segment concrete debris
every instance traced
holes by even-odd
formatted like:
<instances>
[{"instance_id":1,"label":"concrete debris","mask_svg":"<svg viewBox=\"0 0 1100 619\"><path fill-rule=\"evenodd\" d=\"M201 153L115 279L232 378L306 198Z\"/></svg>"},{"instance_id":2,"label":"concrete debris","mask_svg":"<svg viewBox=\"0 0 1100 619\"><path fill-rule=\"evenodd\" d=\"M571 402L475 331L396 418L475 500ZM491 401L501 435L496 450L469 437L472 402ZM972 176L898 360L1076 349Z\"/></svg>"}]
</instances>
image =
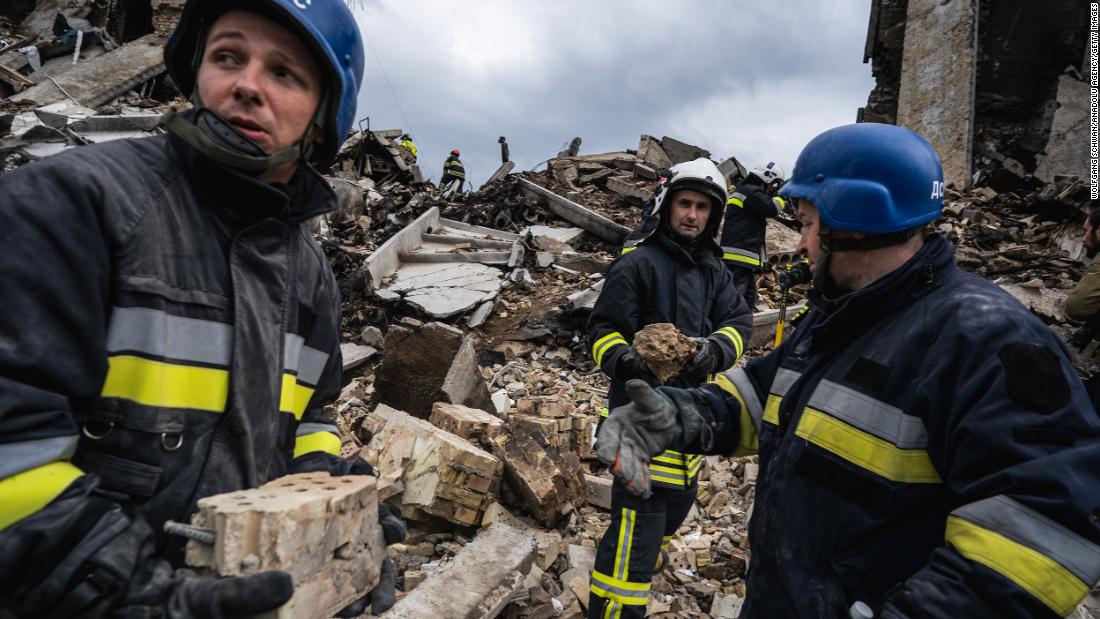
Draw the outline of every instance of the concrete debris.
<instances>
[{"instance_id":1,"label":"concrete debris","mask_svg":"<svg viewBox=\"0 0 1100 619\"><path fill-rule=\"evenodd\" d=\"M504 462L506 476L510 486L519 496L523 505L534 518L546 526L554 526L561 519L586 501L586 487L580 462L575 453L562 452L550 445L545 436L538 430L529 431L521 424L509 423L509 432L503 432L492 439L493 452Z\"/></svg>"},{"instance_id":2,"label":"concrete debris","mask_svg":"<svg viewBox=\"0 0 1100 619\"><path fill-rule=\"evenodd\" d=\"M481 522L485 508L497 498L500 488L502 464L497 457L461 438L429 423L383 404L378 406L364 419L364 427L372 433L372 439L360 454L377 469L382 480L399 480L405 489L395 499L405 517L420 520L436 517L461 525L475 525Z\"/></svg>"},{"instance_id":3,"label":"concrete debris","mask_svg":"<svg viewBox=\"0 0 1100 619\"><path fill-rule=\"evenodd\" d=\"M380 616L386 619L419 619L425 617L445 617L457 619L491 619L499 615L524 580L535 559L535 541L529 532L501 523L495 523L482 531L458 553L448 567L429 577L388 611Z\"/></svg>"},{"instance_id":4,"label":"concrete debris","mask_svg":"<svg viewBox=\"0 0 1100 619\"><path fill-rule=\"evenodd\" d=\"M491 448L491 439L502 431L503 421L499 418L484 411L460 405L449 404L442 402L435 402L429 422L439 428L445 430L476 445L480 444L484 447Z\"/></svg>"},{"instance_id":5,"label":"concrete debris","mask_svg":"<svg viewBox=\"0 0 1100 619\"><path fill-rule=\"evenodd\" d=\"M493 406L487 386L480 373L472 339L459 329L437 322L420 325L391 327L385 338L385 352L376 371L374 402L386 404L422 419L430 418L434 403L441 402L464 405L483 410L492 410Z\"/></svg>"},{"instance_id":6,"label":"concrete debris","mask_svg":"<svg viewBox=\"0 0 1100 619\"><path fill-rule=\"evenodd\" d=\"M661 382L665 382L680 373L684 365L696 354L698 346L692 339L682 333L672 323L653 323L644 327L635 334L633 343L634 349L647 366Z\"/></svg>"},{"instance_id":7,"label":"concrete debris","mask_svg":"<svg viewBox=\"0 0 1100 619\"><path fill-rule=\"evenodd\" d=\"M191 525L214 530L215 543L211 545L189 540L186 551L188 566L223 576L241 576L268 570L281 570L290 573L295 585L294 598L272 615L281 619L319 619L331 616L370 591L378 582L385 546L377 519L376 478L364 476L331 477L326 473L310 473L282 477L257 488L200 499Z\"/></svg>"}]
</instances>

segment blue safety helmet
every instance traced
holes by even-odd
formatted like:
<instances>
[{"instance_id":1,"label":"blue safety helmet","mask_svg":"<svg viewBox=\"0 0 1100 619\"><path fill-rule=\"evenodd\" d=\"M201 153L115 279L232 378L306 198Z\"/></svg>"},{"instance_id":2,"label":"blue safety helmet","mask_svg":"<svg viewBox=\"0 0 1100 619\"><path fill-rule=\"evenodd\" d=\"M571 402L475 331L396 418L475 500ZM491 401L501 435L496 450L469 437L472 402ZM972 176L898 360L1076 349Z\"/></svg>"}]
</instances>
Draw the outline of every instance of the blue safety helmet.
<instances>
[{"instance_id":1,"label":"blue safety helmet","mask_svg":"<svg viewBox=\"0 0 1100 619\"><path fill-rule=\"evenodd\" d=\"M298 31L302 40L313 52L316 60L324 72L322 102L316 121L323 132L323 142L313 149L310 160L322 166L330 164L354 123L358 92L362 82L365 62L363 40L354 16L344 0L240 0L227 2L223 0L188 0L182 11L179 23L165 47L165 63L169 75L185 96L191 96L195 86L197 70L206 32L219 16L234 8L270 16L282 25Z\"/></svg>"},{"instance_id":2,"label":"blue safety helmet","mask_svg":"<svg viewBox=\"0 0 1100 619\"><path fill-rule=\"evenodd\" d=\"M943 207L943 173L939 157L931 145L917 133L899 126L875 123L859 123L834 128L820 134L806 145L797 159L791 178L779 191L780 196L809 200L818 209L822 223L831 229L884 234L916 228L941 216Z\"/></svg>"}]
</instances>

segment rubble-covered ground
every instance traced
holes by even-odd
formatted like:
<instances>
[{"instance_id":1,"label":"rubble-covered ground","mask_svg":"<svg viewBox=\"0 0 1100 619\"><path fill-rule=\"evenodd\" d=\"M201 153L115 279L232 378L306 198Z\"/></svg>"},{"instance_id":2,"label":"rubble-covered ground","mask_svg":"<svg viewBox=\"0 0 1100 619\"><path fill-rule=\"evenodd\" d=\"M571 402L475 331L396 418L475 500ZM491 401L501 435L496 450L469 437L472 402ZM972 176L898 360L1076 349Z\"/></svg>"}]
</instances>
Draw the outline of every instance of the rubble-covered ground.
<instances>
[{"instance_id":1,"label":"rubble-covered ground","mask_svg":"<svg viewBox=\"0 0 1100 619\"><path fill-rule=\"evenodd\" d=\"M640 136L637 147L611 153L581 154L574 148L549 161L544 169L506 173L474 192L445 198L422 178L410 155L394 142L400 129L354 133L327 175L340 200L339 210L311 223L339 281L347 384L332 409L343 434L343 454L371 457L411 525L408 540L389 549L397 564L400 596L410 595L426 579L444 570L485 525L500 520L531 531L539 543L535 559L500 616L532 618L583 616L595 546L608 523L609 476L592 454L591 442L609 381L592 363L585 337L586 318L609 265L618 253L621 232L639 223L642 207L669 166L711 153L669 137ZM0 174L61 150L99 141L159 134L155 120L169 105L186 106L156 66L138 66L157 36L169 30L179 2L155 0L151 32L129 30L115 3L71 2L68 29L57 35L51 18L28 38L11 19L0 17ZM959 265L1001 284L1064 337L1070 330L1060 306L1082 271L1081 223L1089 205L1087 184L1068 181L1046 184L1021 177L1003 194L981 184L962 193L948 191L945 216L933 225L957 246ZM696 506L669 546L671 563L655 577L649 612L656 617L735 617L745 590L744 575L752 550L746 532L758 470L756 458L709 458L701 473ZM378 413L399 396L421 400L405 414L432 421L434 431L395 413ZM773 272L759 276L760 311L780 306ZM445 289L459 300L443 309L424 303L415 292ZM980 178L1003 179L1014 172L987 158ZM36 44L50 78L18 49ZM735 158L720 161L723 172L736 180L746 172ZM577 210L617 224L578 227ZM794 249L788 229L769 254L786 256ZM99 63L112 79L89 79L91 63ZM425 354L415 377L401 362ZM749 349L746 360L768 353L770 346ZM549 190L556 198L539 197L526 183ZM71 35L80 30L86 45L78 50ZM789 303L803 301L805 286L795 290ZM449 269L463 269L461 275L447 280ZM772 221L776 233L787 224Z\"/></svg>"}]
</instances>

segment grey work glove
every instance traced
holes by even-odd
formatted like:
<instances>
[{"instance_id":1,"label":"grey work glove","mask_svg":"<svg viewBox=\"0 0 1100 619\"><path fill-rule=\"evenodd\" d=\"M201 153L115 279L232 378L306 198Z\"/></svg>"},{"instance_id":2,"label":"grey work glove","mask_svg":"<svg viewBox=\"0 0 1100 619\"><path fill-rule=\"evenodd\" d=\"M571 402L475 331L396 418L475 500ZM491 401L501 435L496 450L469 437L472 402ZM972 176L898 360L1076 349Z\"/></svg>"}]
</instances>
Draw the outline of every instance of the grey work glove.
<instances>
[{"instance_id":1,"label":"grey work glove","mask_svg":"<svg viewBox=\"0 0 1100 619\"><path fill-rule=\"evenodd\" d=\"M660 382L638 355L632 345L628 350L619 357L615 365L613 379L621 381L628 381L634 379L642 380L650 384L660 384Z\"/></svg>"},{"instance_id":2,"label":"grey work glove","mask_svg":"<svg viewBox=\"0 0 1100 619\"><path fill-rule=\"evenodd\" d=\"M720 346L715 342L707 338L693 337L692 340L697 344L697 352L684 366L680 373L680 378L688 385L694 386L705 381L708 374L718 371L722 356Z\"/></svg>"},{"instance_id":3,"label":"grey work glove","mask_svg":"<svg viewBox=\"0 0 1100 619\"><path fill-rule=\"evenodd\" d=\"M648 465L651 458L670 448L680 448L691 443L705 427L703 418L695 406L691 394L683 390L671 388L654 389L641 380L631 380L626 383L626 391L633 402L614 409L602 424L597 439L597 456L609 465L613 474L620 479L628 492L648 498L651 494Z\"/></svg>"}]
</instances>

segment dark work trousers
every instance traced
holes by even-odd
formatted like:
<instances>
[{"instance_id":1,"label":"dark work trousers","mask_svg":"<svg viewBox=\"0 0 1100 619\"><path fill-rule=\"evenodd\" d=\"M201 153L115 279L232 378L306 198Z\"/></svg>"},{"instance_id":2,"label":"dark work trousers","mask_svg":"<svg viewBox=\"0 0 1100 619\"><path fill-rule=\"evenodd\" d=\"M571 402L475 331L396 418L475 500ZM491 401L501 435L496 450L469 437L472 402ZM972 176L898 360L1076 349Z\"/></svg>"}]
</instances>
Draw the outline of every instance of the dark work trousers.
<instances>
[{"instance_id":1,"label":"dark work trousers","mask_svg":"<svg viewBox=\"0 0 1100 619\"><path fill-rule=\"evenodd\" d=\"M612 486L611 522L597 548L595 567L592 575L587 619L644 618L652 576L659 554L683 522L691 508L697 493L697 482L693 479L690 486L682 488L653 487L653 494L648 500L628 493L616 478Z\"/></svg>"},{"instance_id":2,"label":"dark work trousers","mask_svg":"<svg viewBox=\"0 0 1100 619\"><path fill-rule=\"evenodd\" d=\"M734 276L735 286L752 311L756 312L756 305L758 297L756 287L756 274L752 269L744 268L737 266L727 265L727 267Z\"/></svg>"}]
</instances>

